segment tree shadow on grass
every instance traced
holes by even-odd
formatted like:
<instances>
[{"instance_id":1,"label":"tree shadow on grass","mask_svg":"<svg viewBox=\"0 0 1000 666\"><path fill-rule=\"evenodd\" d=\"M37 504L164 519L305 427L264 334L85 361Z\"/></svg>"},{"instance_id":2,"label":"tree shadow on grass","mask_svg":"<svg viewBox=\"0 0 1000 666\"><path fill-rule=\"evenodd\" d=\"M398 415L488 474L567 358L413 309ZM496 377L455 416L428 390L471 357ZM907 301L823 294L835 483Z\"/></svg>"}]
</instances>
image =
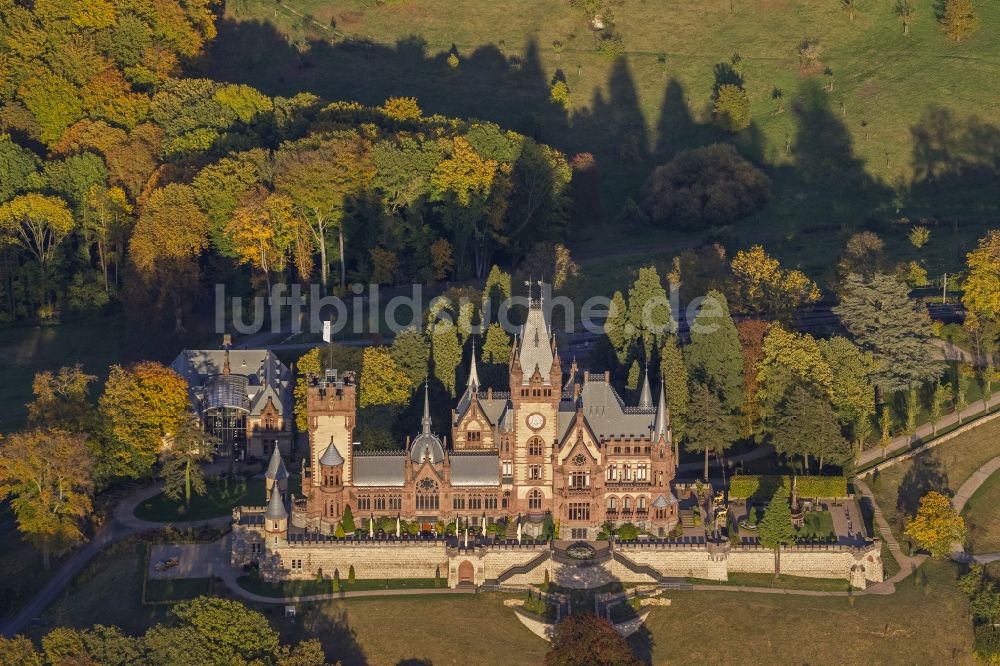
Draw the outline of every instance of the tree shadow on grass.
<instances>
[{"instance_id":1,"label":"tree shadow on grass","mask_svg":"<svg viewBox=\"0 0 1000 666\"><path fill-rule=\"evenodd\" d=\"M898 485L896 508L903 517L908 518L916 515L920 500L927 492L936 491L946 494L950 494L947 473L936 454L932 452L915 457L912 465Z\"/></svg>"},{"instance_id":2,"label":"tree shadow on grass","mask_svg":"<svg viewBox=\"0 0 1000 666\"><path fill-rule=\"evenodd\" d=\"M324 652L331 663L338 663L344 666L365 666L369 663L366 655L357 641L356 633L350 625L348 614L346 610L325 612L322 607L318 607L308 614L303 623L303 627L310 636L318 637L321 642Z\"/></svg>"}]
</instances>

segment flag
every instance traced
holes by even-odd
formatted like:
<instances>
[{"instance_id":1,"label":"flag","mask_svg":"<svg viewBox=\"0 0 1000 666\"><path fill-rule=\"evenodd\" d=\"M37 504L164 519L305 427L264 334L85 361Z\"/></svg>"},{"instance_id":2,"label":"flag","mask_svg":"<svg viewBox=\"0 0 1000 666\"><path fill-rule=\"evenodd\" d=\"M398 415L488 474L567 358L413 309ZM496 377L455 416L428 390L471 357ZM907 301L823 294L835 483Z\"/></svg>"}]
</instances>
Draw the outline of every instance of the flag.
<instances>
[{"instance_id":1,"label":"flag","mask_svg":"<svg viewBox=\"0 0 1000 666\"><path fill-rule=\"evenodd\" d=\"M329 344L332 340L332 333L331 320L323 321L323 341Z\"/></svg>"}]
</instances>

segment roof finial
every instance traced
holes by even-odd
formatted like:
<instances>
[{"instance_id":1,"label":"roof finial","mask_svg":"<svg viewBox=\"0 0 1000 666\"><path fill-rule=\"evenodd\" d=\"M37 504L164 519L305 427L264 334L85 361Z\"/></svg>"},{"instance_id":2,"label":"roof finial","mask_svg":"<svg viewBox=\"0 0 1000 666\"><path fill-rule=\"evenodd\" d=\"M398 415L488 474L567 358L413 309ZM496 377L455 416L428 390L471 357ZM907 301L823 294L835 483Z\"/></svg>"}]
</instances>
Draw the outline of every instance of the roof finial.
<instances>
[{"instance_id":1,"label":"roof finial","mask_svg":"<svg viewBox=\"0 0 1000 666\"><path fill-rule=\"evenodd\" d=\"M477 368L476 359L475 339L473 336L472 343L472 348L470 370L467 386L471 391L476 392L480 385Z\"/></svg>"},{"instance_id":2,"label":"roof finial","mask_svg":"<svg viewBox=\"0 0 1000 666\"><path fill-rule=\"evenodd\" d=\"M423 417L421 422L422 424L422 434L431 434L431 420L429 406L429 380L425 380L425 393Z\"/></svg>"}]
</instances>

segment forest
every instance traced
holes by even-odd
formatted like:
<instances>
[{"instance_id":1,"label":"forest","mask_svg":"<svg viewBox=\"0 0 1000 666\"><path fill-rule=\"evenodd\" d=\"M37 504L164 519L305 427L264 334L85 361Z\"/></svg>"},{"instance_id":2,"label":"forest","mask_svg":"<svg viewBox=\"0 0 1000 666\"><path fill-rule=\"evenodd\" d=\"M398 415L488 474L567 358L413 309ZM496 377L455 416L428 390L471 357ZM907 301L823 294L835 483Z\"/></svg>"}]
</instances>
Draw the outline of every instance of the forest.
<instances>
[{"instance_id":1,"label":"forest","mask_svg":"<svg viewBox=\"0 0 1000 666\"><path fill-rule=\"evenodd\" d=\"M322 283L324 289L344 289L352 280L387 284L483 276L494 260L518 261L535 242L560 242L567 233L572 169L565 154L494 124L423 114L414 98L390 98L377 108L349 102L328 103L307 92L288 98L267 96L249 86L183 76L185 66L199 59L215 33L215 8L208 2L40 2L29 6L5 0L0 6L0 169L4 174L0 192L0 321L41 320L98 312L117 301L144 320L162 319L180 332L205 285L226 280L249 292L278 280Z\"/></svg>"}]
</instances>

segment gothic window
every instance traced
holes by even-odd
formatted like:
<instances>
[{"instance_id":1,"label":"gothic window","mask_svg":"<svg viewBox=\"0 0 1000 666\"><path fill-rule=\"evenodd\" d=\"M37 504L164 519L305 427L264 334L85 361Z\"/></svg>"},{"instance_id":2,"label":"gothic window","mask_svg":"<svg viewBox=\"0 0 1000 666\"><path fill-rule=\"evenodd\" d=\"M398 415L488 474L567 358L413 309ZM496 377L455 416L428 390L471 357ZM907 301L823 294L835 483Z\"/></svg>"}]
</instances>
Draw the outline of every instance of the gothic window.
<instances>
[{"instance_id":1,"label":"gothic window","mask_svg":"<svg viewBox=\"0 0 1000 666\"><path fill-rule=\"evenodd\" d=\"M401 496L389 496L389 510L401 510Z\"/></svg>"},{"instance_id":2,"label":"gothic window","mask_svg":"<svg viewBox=\"0 0 1000 666\"><path fill-rule=\"evenodd\" d=\"M439 499L437 483L431 479L424 477L418 484L418 491L416 495L416 508L419 510L439 510Z\"/></svg>"},{"instance_id":3,"label":"gothic window","mask_svg":"<svg viewBox=\"0 0 1000 666\"><path fill-rule=\"evenodd\" d=\"M469 498L468 505L468 509L482 509L482 498L479 496L473 496Z\"/></svg>"},{"instance_id":4,"label":"gothic window","mask_svg":"<svg viewBox=\"0 0 1000 666\"><path fill-rule=\"evenodd\" d=\"M647 508L646 503L646 497L639 497L637 500L637 508L640 512L644 512Z\"/></svg>"},{"instance_id":5,"label":"gothic window","mask_svg":"<svg viewBox=\"0 0 1000 666\"><path fill-rule=\"evenodd\" d=\"M465 498L460 496L454 496L453 499L453 509L465 509Z\"/></svg>"},{"instance_id":6,"label":"gothic window","mask_svg":"<svg viewBox=\"0 0 1000 666\"><path fill-rule=\"evenodd\" d=\"M615 497L611 497L607 499L607 509L610 511L615 511L617 508L617 501Z\"/></svg>"},{"instance_id":7,"label":"gothic window","mask_svg":"<svg viewBox=\"0 0 1000 666\"><path fill-rule=\"evenodd\" d=\"M631 510L631 500L629 497L625 497L624 499L623 497L623 510L627 512Z\"/></svg>"},{"instance_id":8,"label":"gothic window","mask_svg":"<svg viewBox=\"0 0 1000 666\"><path fill-rule=\"evenodd\" d=\"M536 510L541 509L543 497L541 491L536 489L529 492L528 497L528 503L529 509Z\"/></svg>"},{"instance_id":9,"label":"gothic window","mask_svg":"<svg viewBox=\"0 0 1000 666\"><path fill-rule=\"evenodd\" d=\"M528 469L529 473L528 475L529 479L536 480L542 479L542 469L541 465L529 465Z\"/></svg>"},{"instance_id":10,"label":"gothic window","mask_svg":"<svg viewBox=\"0 0 1000 666\"><path fill-rule=\"evenodd\" d=\"M589 472L572 472L570 475L570 487L574 489L584 489L589 488Z\"/></svg>"},{"instance_id":11,"label":"gothic window","mask_svg":"<svg viewBox=\"0 0 1000 666\"><path fill-rule=\"evenodd\" d=\"M385 510L386 506L386 498L383 496L377 496L375 499L375 510Z\"/></svg>"},{"instance_id":12,"label":"gothic window","mask_svg":"<svg viewBox=\"0 0 1000 666\"><path fill-rule=\"evenodd\" d=\"M506 491L503 493L502 502L502 508L508 508L509 504L510 496L510 491Z\"/></svg>"},{"instance_id":13,"label":"gothic window","mask_svg":"<svg viewBox=\"0 0 1000 666\"><path fill-rule=\"evenodd\" d=\"M357 500L358 510L371 510L371 498L366 496L360 496Z\"/></svg>"},{"instance_id":14,"label":"gothic window","mask_svg":"<svg viewBox=\"0 0 1000 666\"><path fill-rule=\"evenodd\" d=\"M590 507L589 503L569 503L569 519L574 521L585 520L590 520Z\"/></svg>"},{"instance_id":15,"label":"gothic window","mask_svg":"<svg viewBox=\"0 0 1000 666\"><path fill-rule=\"evenodd\" d=\"M489 496L485 498L485 504L484 509L497 509L497 496Z\"/></svg>"},{"instance_id":16,"label":"gothic window","mask_svg":"<svg viewBox=\"0 0 1000 666\"><path fill-rule=\"evenodd\" d=\"M471 443L477 443L481 441L481 431L477 430L468 430L467 433L467 441Z\"/></svg>"},{"instance_id":17,"label":"gothic window","mask_svg":"<svg viewBox=\"0 0 1000 666\"><path fill-rule=\"evenodd\" d=\"M587 458L583 454L579 454L574 457L573 461L575 465L581 466L586 464Z\"/></svg>"},{"instance_id":18,"label":"gothic window","mask_svg":"<svg viewBox=\"0 0 1000 666\"><path fill-rule=\"evenodd\" d=\"M636 470L636 475L635 477L637 481L646 481L648 477L648 466L645 464L638 464Z\"/></svg>"},{"instance_id":19,"label":"gothic window","mask_svg":"<svg viewBox=\"0 0 1000 666\"><path fill-rule=\"evenodd\" d=\"M528 456L541 456L543 451L543 442L541 438L537 437L531 437L528 442Z\"/></svg>"}]
</instances>

